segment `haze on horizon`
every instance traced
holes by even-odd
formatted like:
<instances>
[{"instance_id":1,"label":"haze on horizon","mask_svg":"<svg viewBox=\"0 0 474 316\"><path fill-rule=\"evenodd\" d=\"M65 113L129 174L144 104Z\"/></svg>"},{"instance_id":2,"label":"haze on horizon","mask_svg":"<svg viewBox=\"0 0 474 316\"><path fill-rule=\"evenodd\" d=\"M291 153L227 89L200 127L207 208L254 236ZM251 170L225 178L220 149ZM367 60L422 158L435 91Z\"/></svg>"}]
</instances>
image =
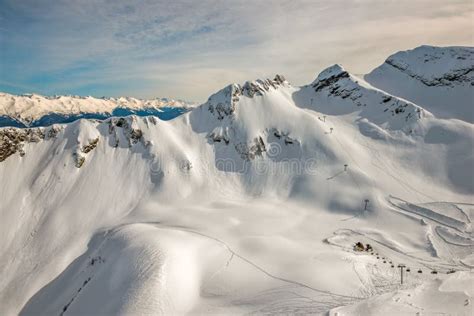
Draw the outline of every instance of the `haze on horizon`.
<instances>
[{"instance_id":1,"label":"haze on horizon","mask_svg":"<svg viewBox=\"0 0 474 316\"><path fill-rule=\"evenodd\" d=\"M0 91L11 93L70 94L101 96L168 97L199 101L205 101L209 95L230 83L283 74L295 85L310 83L320 71L333 63L339 63L354 73L366 73L381 63L390 54L425 44L445 46L458 45L473 46L474 6L472 0L443 1L439 0L395 1L391 0L311 1L172 1L114 1L104 0L66 1L0 0Z\"/></svg>"}]
</instances>

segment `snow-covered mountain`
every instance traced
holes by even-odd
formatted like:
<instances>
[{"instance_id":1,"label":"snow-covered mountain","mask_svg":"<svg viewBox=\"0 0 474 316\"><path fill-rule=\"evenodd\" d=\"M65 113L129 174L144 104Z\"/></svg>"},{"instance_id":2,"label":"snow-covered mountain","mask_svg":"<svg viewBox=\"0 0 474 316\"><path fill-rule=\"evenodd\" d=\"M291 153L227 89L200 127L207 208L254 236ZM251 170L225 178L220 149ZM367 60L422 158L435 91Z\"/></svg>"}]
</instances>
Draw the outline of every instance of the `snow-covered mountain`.
<instances>
[{"instance_id":1,"label":"snow-covered mountain","mask_svg":"<svg viewBox=\"0 0 474 316\"><path fill-rule=\"evenodd\" d=\"M437 313L468 315L472 312L473 250L472 220L474 216L474 124L462 120L439 118L432 110L375 86L335 65L321 72L311 84L295 88L282 76L227 86L209 97L207 102L167 122L152 116L113 117L102 120L79 119L71 123L32 128L0 128L0 254L0 307L4 315L175 314L328 314L332 315ZM404 283L400 285L399 263L407 266ZM360 241L364 249L354 246Z\"/></svg>"},{"instance_id":2,"label":"snow-covered mountain","mask_svg":"<svg viewBox=\"0 0 474 316\"><path fill-rule=\"evenodd\" d=\"M136 115L140 116L155 115L163 119L171 119L191 108L197 104L179 100L179 101L163 98L159 99L143 100L129 97L111 98L101 98L73 96L58 96L48 97L35 94L23 95L18 96L5 93L0 93L0 127L8 126L19 127L30 127L43 126L61 123L69 123L81 118L92 119L103 119L114 116L121 116Z\"/></svg>"},{"instance_id":3,"label":"snow-covered mountain","mask_svg":"<svg viewBox=\"0 0 474 316\"><path fill-rule=\"evenodd\" d=\"M411 50L399 52L391 56L381 65L365 76L365 79L373 85L388 92L404 98L424 107L441 118L455 118L469 122L474 124L474 47L444 47L422 46Z\"/></svg>"}]
</instances>

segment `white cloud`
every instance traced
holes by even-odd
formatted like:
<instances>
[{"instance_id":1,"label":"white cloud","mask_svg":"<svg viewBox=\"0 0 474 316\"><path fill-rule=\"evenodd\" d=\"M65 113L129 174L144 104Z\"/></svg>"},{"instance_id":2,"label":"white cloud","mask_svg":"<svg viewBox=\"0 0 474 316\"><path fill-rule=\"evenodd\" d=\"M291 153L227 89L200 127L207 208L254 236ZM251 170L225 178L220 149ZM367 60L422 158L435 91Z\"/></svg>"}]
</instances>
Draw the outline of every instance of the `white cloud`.
<instances>
[{"instance_id":1,"label":"white cloud","mask_svg":"<svg viewBox=\"0 0 474 316\"><path fill-rule=\"evenodd\" d=\"M126 1L91 0L87 1L52 1L48 4L35 2L11 2L6 13L0 14L0 18L7 21L0 31L0 35L8 36L5 42L18 50L31 50L31 59L27 54L19 65L1 65L9 71L12 84L21 85L27 71L37 76L61 74L72 80L65 82L58 79L57 85L71 89L85 85L106 84L113 86L115 82L131 80L144 82L143 88L120 86L115 93L146 97L157 96L172 96L203 101L210 94L230 82L238 82L281 73L296 84L308 83L325 67L337 62L356 73L366 72L380 63L391 53L423 44L450 45L473 45L473 5L471 1L409 1L403 0L301 1L142 1L134 3ZM21 24L23 16L27 23Z\"/></svg>"}]
</instances>

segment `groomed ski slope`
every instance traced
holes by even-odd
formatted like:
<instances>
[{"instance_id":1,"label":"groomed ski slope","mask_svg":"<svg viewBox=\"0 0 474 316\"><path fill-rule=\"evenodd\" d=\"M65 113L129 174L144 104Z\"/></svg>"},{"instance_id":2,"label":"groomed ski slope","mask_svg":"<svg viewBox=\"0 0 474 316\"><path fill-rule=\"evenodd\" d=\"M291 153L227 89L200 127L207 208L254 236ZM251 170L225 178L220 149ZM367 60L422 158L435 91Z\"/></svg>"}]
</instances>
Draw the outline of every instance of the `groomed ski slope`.
<instances>
[{"instance_id":1,"label":"groomed ski slope","mask_svg":"<svg viewBox=\"0 0 474 316\"><path fill-rule=\"evenodd\" d=\"M4 158L0 163L0 214L0 307L4 315L164 314L320 314L324 315L437 314L471 315L472 311L472 268L474 264L471 221L474 210L473 158L474 126L466 121L439 118L421 106L387 93L335 65L322 72L309 86L294 87L282 77L231 85L211 96L206 103L168 122L152 117L109 118L103 121L79 120L69 124L37 128L30 131L0 128L4 140L0 148ZM354 251L355 242L372 245L373 251ZM401 286L398 264L410 267Z\"/></svg>"}]
</instances>

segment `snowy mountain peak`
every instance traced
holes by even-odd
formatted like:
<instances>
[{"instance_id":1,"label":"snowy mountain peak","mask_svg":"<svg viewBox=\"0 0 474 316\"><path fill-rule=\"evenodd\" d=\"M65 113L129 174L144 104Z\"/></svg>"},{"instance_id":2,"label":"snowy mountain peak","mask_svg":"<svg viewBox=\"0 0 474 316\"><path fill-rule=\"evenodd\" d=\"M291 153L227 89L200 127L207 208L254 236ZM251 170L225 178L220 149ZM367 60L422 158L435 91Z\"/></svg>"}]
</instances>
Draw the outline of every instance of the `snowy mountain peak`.
<instances>
[{"instance_id":1,"label":"snowy mountain peak","mask_svg":"<svg viewBox=\"0 0 474 316\"><path fill-rule=\"evenodd\" d=\"M333 78L348 77L348 73L342 66L338 64L335 64L323 70L312 83L312 85L315 85L326 80Z\"/></svg>"},{"instance_id":2,"label":"snowy mountain peak","mask_svg":"<svg viewBox=\"0 0 474 316\"><path fill-rule=\"evenodd\" d=\"M439 117L444 118L455 118L469 122L474 122L474 110L473 106L474 94L474 47L445 47L421 46L414 49L396 53L387 58L385 62L364 77L372 85L389 93L403 98L423 107Z\"/></svg>"},{"instance_id":3,"label":"snowy mountain peak","mask_svg":"<svg viewBox=\"0 0 474 316\"><path fill-rule=\"evenodd\" d=\"M236 103L240 100L241 97L245 97L252 98L256 96L262 96L272 90L276 90L280 87L290 85L282 75L276 75L274 79L258 79L254 81L247 81L242 85L234 83L227 86L209 97L208 101L204 104L212 114L216 116L220 121L226 117L231 115L235 110Z\"/></svg>"},{"instance_id":4,"label":"snowy mountain peak","mask_svg":"<svg viewBox=\"0 0 474 316\"><path fill-rule=\"evenodd\" d=\"M285 77L281 75L276 75L274 79L259 79L249 82L248 80L241 88L241 94L251 98L256 95L261 96L262 95L271 89L277 89L281 86L287 84Z\"/></svg>"},{"instance_id":5,"label":"snowy mountain peak","mask_svg":"<svg viewBox=\"0 0 474 316\"><path fill-rule=\"evenodd\" d=\"M336 64L322 71L314 81L310 85L302 87L300 91L296 93L297 97L297 103L306 108L305 104L309 104L309 108L314 109L322 113L333 115L348 114L352 114L356 115L356 121L360 128L373 136L383 130L401 130L408 134L414 133L413 125L419 120L430 113L425 111L417 105L396 96L387 93L374 87L363 79L353 75L344 69L341 65ZM377 130L378 132L374 134L368 130L372 131Z\"/></svg>"},{"instance_id":6,"label":"snowy mountain peak","mask_svg":"<svg viewBox=\"0 0 474 316\"><path fill-rule=\"evenodd\" d=\"M437 47L424 45L411 50L403 51L399 52L388 57L384 63L418 80L428 86L453 86L454 83L464 83L474 85L474 48L470 47Z\"/></svg>"}]
</instances>

